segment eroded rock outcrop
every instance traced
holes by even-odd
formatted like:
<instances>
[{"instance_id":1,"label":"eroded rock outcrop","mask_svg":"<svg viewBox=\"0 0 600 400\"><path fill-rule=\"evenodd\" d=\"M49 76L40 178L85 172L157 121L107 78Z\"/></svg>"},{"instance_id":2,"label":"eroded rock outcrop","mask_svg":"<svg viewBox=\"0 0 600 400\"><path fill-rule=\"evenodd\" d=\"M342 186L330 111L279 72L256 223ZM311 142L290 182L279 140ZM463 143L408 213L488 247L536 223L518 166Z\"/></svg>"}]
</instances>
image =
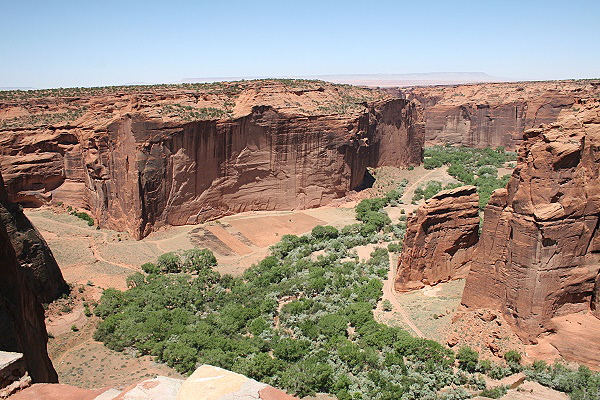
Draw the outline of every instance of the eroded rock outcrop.
<instances>
[{"instance_id":1,"label":"eroded rock outcrop","mask_svg":"<svg viewBox=\"0 0 600 400\"><path fill-rule=\"evenodd\" d=\"M52 253L44 239L23 213L22 206L8 201L8 197L3 184L2 176L0 173L0 223L4 226L22 271L25 275L28 283L41 303L49 303L68 291L68 286Z\"/></svg>"},{"instance_id":2,"label":"eroded rock outcrop","mask_svg":"<svg viewBox=\"0 0 600 400\"><path fill-rule=\"evenodd\" d=\"M367 166L393 165L398 167L421 163L424 132L419 106L406 100L389 98L378 92L322 82L297 82L290 84L273 81L188 86L174 88L130 89L133 93L90 94L70 99L56 97L29 99L4 104L5 117L0 145L3 167L12 199L28 205L43 204L50 199L89 209L101 226L129 231L136 239L145 236L157 226L190 224L242 211L303 209L325 205L359 185L363 180ZM30 123L34 115L48 119L50 115L66 115L67 122Z\"/></svg>"},{"instance_id":3,"label":"eroded rock outcrop","mask_svg":"<svg viewBox=\"0 0 600 400\"><path fill-rule=\"evenodd\" d=\"M57 382L58 377L47 354L46 345L48 339L44 322L44 312L42 306L30 284L30 279L21 266L13 243L13 237L11 233L16 227L7 225L4 218L0 218L0 350L23 353L28 371L34 382ZM0 214L6 214L7 195L0 174Z\"/></svg>"},{"instance_id":4,"label":"eroded rock outcrop","mask_svg":"<svg viewBox=\"0 0 600 400\"><path fill-rule=\"evenodd\" d=\"M463 145L469 147L492 147L503 146L511 150L516 150L521 142L524 130L555 122L562 110L568 110L581 98L592 97L600 92L600 81L552 81L543 82L493 83L420 87L404 89L403 94L410 99L416 99L423 104L426 126L426 145Z\"/></svg>"},{"instance_id":5,"label":"eroded rock outcrop","mask_svg":"<svg viewBox=\"0 0 600 400\"><path fill-rule=\"evenodd\" d=\"M598 274L600 263L600 102L589 100L575 105L576 110L564 113L556 123L526 132L516 168L506 189L495 190L485 211L483 228L467 280L462 301L467 307L500 309L522 339L532 339L542 332L552 329L551 318L595 307L598 290Z\"/></svg>"},{"instance_id":6,"label":"eroded rock outcrop","mask_svg":"<svg viewBox=\"0 0 600 400\"><path fill-rule=\"evenodd\" d=\"M399 260L395 280L395 291L401 291L412 290L466 276L474 245L477 243L479 222L478 211L479 198L475 186L464 186L455 189L445 190L438 193L417 209L416 213L408 218L403 250Z\"/></svg>"}]
</instances>

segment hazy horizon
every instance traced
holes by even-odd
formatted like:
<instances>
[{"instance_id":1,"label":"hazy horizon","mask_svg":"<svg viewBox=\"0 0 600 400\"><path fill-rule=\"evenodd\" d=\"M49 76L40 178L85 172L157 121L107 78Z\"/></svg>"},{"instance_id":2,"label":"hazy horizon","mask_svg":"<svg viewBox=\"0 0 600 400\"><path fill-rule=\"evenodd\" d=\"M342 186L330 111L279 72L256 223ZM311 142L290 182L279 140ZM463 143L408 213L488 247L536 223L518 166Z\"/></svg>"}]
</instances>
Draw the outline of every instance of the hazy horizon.
<instances>
[{"instance_id":1,"label":"hazy horizon","mask_svg":"<svg viewBox=\"0 0 600 400\"><path fill-rule=\"evenodd\" d=\"M388 75L479 72L508 81L600 78L600 46L595 28L600 12L600 4L594 1L574 1L569 3L556 1L453 2L437 1L422 2L382 1L372 4L350 1L261 2L260 6L243 1L173 1L168 4L150 1L115 2L110 0L100 3L76 2L72 1L12 3L4 3L0 42L0 87L18 87L39 88L120 85L141 82L156 84L215 77L307 77L353 75Z\"/></svg>"}]
</instances>

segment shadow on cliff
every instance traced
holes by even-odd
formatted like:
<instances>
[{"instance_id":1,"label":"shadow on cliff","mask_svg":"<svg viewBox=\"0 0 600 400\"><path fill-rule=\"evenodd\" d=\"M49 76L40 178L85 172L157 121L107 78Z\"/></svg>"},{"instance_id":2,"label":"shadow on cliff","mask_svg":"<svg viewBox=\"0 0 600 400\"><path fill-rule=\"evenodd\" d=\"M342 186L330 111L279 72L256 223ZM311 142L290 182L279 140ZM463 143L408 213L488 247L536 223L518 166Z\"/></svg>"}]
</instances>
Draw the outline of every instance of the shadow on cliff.
<instances>
[{"instance_id":1,"label":"shadow on cliff","mask_svg":"<svg viewBox=\"0 0 600 400\"><path fill-rule=\"evenodd\" d=\"M353 190L358 192L369 188L372 188L376 180L371 173L367 170L365 170L365 173L363 179L359 185L353 189Z\"/></svg>"}]
</instances>

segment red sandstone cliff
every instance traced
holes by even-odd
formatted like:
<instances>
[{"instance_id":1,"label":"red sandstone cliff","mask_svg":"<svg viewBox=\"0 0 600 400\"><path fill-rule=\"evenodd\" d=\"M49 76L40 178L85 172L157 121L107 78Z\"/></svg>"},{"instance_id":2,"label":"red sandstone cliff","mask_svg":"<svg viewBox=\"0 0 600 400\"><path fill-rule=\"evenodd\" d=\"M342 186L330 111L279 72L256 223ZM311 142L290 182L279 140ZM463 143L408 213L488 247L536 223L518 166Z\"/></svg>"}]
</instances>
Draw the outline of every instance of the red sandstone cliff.
<instances>
[{"instance_id":1,"label":"red sandstone cliff","mask_svg":"<svg viewBox=\"0 0 600 400\"><path fill-rule=\"evenodd\" d=\"M89 209L102 226L128 231L137 239L146 235L156 226L189 224L243 211L304 209L324 205L361 184L367 166L392 165L396 166L415 165L421 162L424 131L419 107L405 100L392 99L370 90L321 82L295 82L261 81L142 89L122 88L108 94L106 89L67 98L55 96L10 100L0 104L0 116L4 117L0 139L1 161L11 198L27 205L42 204L50 199Z\"/></svg>"},{"instance_id":2,"label":"red sandstone cliff","mask_svg":"<svg viewBox=\"0 0 600 400\"><path fill-rule=\"evenodd\" d=\"M502 146L515 151L519 146L524 130L555 122L560 112L571 108L578 99L600 95L600 81L552 81L544 82L492 83L442 86L416 87L402 90L404 96L410 99L416 99L423 105L426 125L426 146L450 144L471 147L493 147Z\"/></svg>"},{"instance_id":3,"label":"red sandstone cliff","mask_svg":"<svg viewBox=\"0 0 600 400\"><path fill-rule=\"evenodd\" d=\"M30 279L21 267L16 251L12 244L13 235L9 232L15 230L14 226L6 224L4 218L0 218L0 350L24 353L27 369L34 382L58 382L58 377L47 354L46 345L48 339L44 322L44 312L42 306L30 284ZM0 173L0 214L8 213L6 208L9 204Z\"/></svg>"},{"instance_id":4,"label":"red sandstone cliff","mask_svg":"<svg viewBox=\"0 0 600 400\"><path fill-rule=\"evenodd\" d=\"M501 310L522 338L531 339L552 327L550 318L596 307L595 312L598 317L600 249L600 102L596 100L575 104L575 111L564 112L556 123L526 132L519 154L518 164L506 189L496 190L485 210L485 222L466 283L462 303L468 307L495 308Z\"/></svg>"},{"instance_id":5,"label":"red sandstone cliff","mask_svg":"<svg viewBox=\"0 0 600 400\"><path fill-rule=\"evenodd\" d=\"M395 291L402 291L412 290L466 276L474 245L477 243L479 222L478 211L479 198L475 186L465 186L454 189L446 190L438 193L417 209L416 213L408 218L403 250L398 262L398 267L395 279Z\"/></svg>"}]
</instances>

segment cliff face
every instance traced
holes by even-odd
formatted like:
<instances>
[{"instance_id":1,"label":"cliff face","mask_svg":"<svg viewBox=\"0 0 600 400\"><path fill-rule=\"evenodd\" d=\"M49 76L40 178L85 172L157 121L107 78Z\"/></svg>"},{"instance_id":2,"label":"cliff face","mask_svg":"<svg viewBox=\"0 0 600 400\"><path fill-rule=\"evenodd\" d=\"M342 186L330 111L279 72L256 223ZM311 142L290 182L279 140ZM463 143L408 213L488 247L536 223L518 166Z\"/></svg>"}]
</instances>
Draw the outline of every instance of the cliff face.
<instances>
[{"instance_id":1,"label":"cliff face","mask_svg":"<svg viewBox=\"0 0 600 400\"><path fill-rule=\"evenodd\" d=\"M68 286L64 279L57 263L46 242L24 214L20 205L8 201L1 174L0 175L0 182L2 194L0 201L0 222L4 227L23 273L38 299L41 303L49 303L68 291Z\"/></svg>"},{"instance_id":2,"label":"cliff face","mask_svg":"<svg viewBox=\"0 0 600 400\"><path fill-rule=\"evenodd\" d=\"M462 145L469 147L492 147L503 146L508 149L515 150L519 147L524 130L555 122L561 111L572 107L579 98L592 97L600 92L600 82L590 81L556 81L546 82L492 83L464 85L419 87L404 90L403 95L410 99L416 99L423 104L426 124L426 146L447 144Z\"/></svg>"},{"instance_id":3,"label":"cliff face","mask_svg":"<svg viewBox=\"0 0 600 400\"><path fill-rule=\"evenodd\" d=\"M463 304L469 307L495 308L502 310L522 338L530 339L552 328L550 318L592 308L597 315L600 253L600 103L596 100L574 105L579 110L567 112L554 124L528 131L519 152L518 164L506 189L496 190L485 210L485 220L480 240L476 248L463 296Z\"/></svg>"},{"instance_id":4,"label":"cliff face","mask_svg":"<svg viewBox=\"0 0 600 400\"><path fill-rule=\"evenodd\" d=\"M478 211L478 203L479 199L475 186L464 186L454 189L446 190L438 193L417 209L416 213L408 218L403 250L398 262L398 267L395 279L395 291L401 291L412 290L466 276L474 245L477 243L479 222Z\"/></svg>"},{"instance_id":5,"label":"cliff face","mask_svg":"<svg viewBox=\"0 0 600 400\"><path fill-rule=\"evenodd\" d=\"M11 225L6 225L3 217L0 221L0 282L3 282L0 286L0 350L24 353L27 369L34 382L57 382L58 378L46 351L47 335L44 320L44 311L29 283L30 279L21 267L15 249L12 244L13 236L10 232L16 228ZM7 195L0 174L0 214L6 214Z\"/></svg>"},{"instance_id":6,"label":"cliff face","mask_svg":"<svg viewBox=\"0 0 600 400\"><path fill-rule=\"evenodd\" d=\"M214 85L205 85L193 91L156 89L153 93L115 94L74 99L66 105L66 100L53 98L36 100L48 107L57 102L63 107L80 107L82 114L73 121L32 129L18 130L14 124L32 116L34 100L5 106L14 116L25 103L29 106L28 115L5 120L6 133L0 143L4 155L2 161L11 198L25 204L42 204L50 199L89 209L102 226L129 231L136 239L147 235L156 226L190 224L242 211L303 209L324 205L361 184L368 166L392 165L397 166L415 165L421 162L424 131L419 107L405 100L387 98L379 93L363 89L317 82L304 82L302 87L290 86L280 82L228 83L217 92Z\"/></svg>"}]
</instances>

